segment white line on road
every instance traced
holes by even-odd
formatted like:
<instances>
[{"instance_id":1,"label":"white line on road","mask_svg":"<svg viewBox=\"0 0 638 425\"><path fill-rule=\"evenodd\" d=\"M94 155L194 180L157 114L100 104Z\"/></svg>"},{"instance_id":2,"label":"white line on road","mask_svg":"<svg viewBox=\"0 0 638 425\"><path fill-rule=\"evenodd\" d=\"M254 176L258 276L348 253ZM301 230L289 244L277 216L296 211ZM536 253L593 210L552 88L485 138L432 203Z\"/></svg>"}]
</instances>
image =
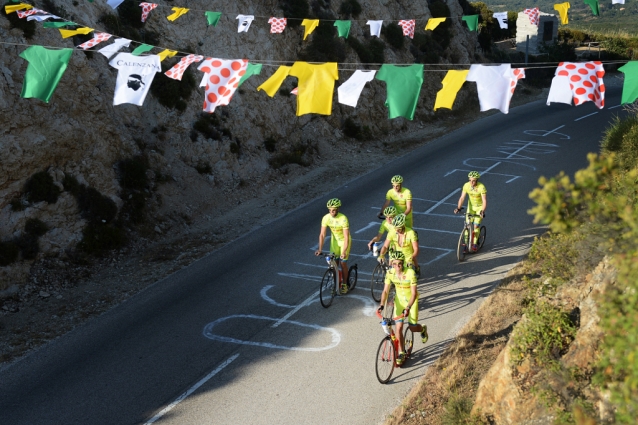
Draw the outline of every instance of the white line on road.
<instances>
[{"instance_id":1,"label":"white line on road","mask_svg":"<svg viewBox=\"0 0 638 425\"><path fill-rule=\"evenodd\" d=\"M147 425L154 423L171 410L178 404L190 395L195 391L202 385L227 366L239 356L239 354L235 354L228 359L194 385L174 401L144 424Z\"/></svg>"},{"instance_id":2,"label":"white line on road","mask_svg":"<svg viewBox=\"0 0 638 425\"><path fill-rule=\"evenodd\" d=\"M448 199L457 193L462 189L458 188L452 192L445 197L430 208L424 212L424 214L428 214L429 213L436 208L442 204Z\"/></svg>"},{"instance_id":3,"label":"white line on road","mask_svg":"<svg viewBox=\"0 0 638 425\"><path fill-rule=\"evenodd\" d=\"M280 324L284 322L295 313L305 306L309 304L319 295L319 291L317 291L303 302L297 306L284 316L273 324L272 327L275 328L279 326Z\"/></svg>"},{"instance_id":4,"label":"white line on road","mask_svg":"<svg viewBox=\"0 0 638 425\"><path fill-rule=\"evenodd\" d=\"M613 109L623 106L622 104L620 105L614 106L607 109Z\"/></svg>"},{"instance_id":5,"label":"white line on road","mask_svg":"<svg viewBox=\"0 0 638 425\"><path fill-rule=\"evenodd\" d=\"M574 121L578 121L591 116L598 114L598 112L594 112L594 113L589 114L574 120Z\"/></svg>"}]
</instances>

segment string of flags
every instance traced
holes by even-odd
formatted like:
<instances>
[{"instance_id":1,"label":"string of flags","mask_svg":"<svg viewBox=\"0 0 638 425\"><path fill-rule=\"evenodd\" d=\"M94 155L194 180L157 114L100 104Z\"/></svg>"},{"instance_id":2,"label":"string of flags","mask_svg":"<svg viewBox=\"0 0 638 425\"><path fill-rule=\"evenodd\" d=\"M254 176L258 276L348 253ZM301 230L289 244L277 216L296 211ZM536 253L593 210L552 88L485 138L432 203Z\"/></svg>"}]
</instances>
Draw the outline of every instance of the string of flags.
<instances>
[{"instance_id":1,"label":"string of flags","mask_svg":"<svg viewBox=\"0 0 638 425\"><path fill-rule=\"evenodd\" d=\"M389 119L401 117L413 120L423 81L424 65L416 64L405 66L383 64L378 71L356 70L345 83L338 88L338 102L355 108L365 85L375 79L386 83L386 102ZM443 88L437 93L434 110L442 108L451 109L458 93L467 80L476 83L481 111L496 109L508 114L510 101L518 81L526 76L524 68L512 68L509 63L496 66L471 65L469 70L448 70L442 82ZM162 72L160 62L178 52L166 49L159 54L141 56L155 47L143 43L130 53L118 52L121 48L130 46L131 40L117 37L112 43L98 50L118 72L115 87L113 105L128 103L142 106L156 73ZM296 62L291 66L280 66L258 89L273 98L288 75L298 78L298 86L294 91L297 96L297 116L308 114L331 115L335 82L339 79L337 63L312 64L305 62ZM197 69L203 73L200 86L205 88L204 111L211 113L219 106L228 105L237 88L248 78L261 73L261 64L250 63L247 59L222 59L190 54L184 57L164 74L179 81L189 65L202 62ZM601 62L570 63L564 62L559 64L548 95L547 104L557 102L578 105L592 100L598 108L603 108L605 88L603 78L605 72ZM49 102L68 65L73 49L50 49L34 44L19 55L29 62L25 75L21 98L36 98ZM638 61L633 61L618 69L626 74L621 103L630 103L638 99ZM53 18L63 19L25 4L5 6L7 13L22 12L21 18L33 18L42 21ZM64 24L78 26L71 22L44 22L43 27L58 28L63 38L78 34L87 34L95 31L87 27L70 30L63 28ZM106 33L95 33L92 39L76 47L87 50L110 39L113 35ZM238 15L239 31L247 31L254 16ZM306 19L302 22L305 39L320 21ZM406 36L414 35L414 20L403 20L401 25ZM173 8L175 19L189 11L183 8ZM218 20L220 15L207 15L208 22ZM156 8L148 3L141 3L150 11ZM531 19L539 17L531 10L528 14ZM349 31L349 26L344 26L342 31Z\"/></svg>"}]
</instances>

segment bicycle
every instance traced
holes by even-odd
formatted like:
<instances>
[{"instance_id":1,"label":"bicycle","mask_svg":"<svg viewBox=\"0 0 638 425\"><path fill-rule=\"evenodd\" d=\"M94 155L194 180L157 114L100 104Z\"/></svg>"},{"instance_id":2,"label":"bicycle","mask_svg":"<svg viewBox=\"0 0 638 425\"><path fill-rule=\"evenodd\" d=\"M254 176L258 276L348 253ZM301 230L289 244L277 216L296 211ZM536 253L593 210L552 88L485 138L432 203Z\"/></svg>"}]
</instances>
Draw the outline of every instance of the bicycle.
<instances>
[{"instance_id":1,"label":"bicycle","mask_svg":"<svg viewBox=\"0 0 638 425\"><path fill-rule=\"evenodd\" d=\"M407 323L404 323L404 349L405 355L403 363L397 364L399 349L399 340L395 334L394 325L397 320L404 318L403 314L396 317L392 317L393 306L389 305L384 308L385 314L382 316L378 309L376 312L377 316L383 321L381 323L386 335L381 341L376 353L375 370L378 381L383 384L387 383L390 379L393 373L395 367L402 367L411 355L414 341L414 333L410 328Z\"/></svg>"},{"instance_id":2,"label":"bicycle","mask_svg":"<svg viewBox=\"0 0 638 425\"><path fill-rule=\"evenodd\" d=\"M333 253L328 253L322 252L318 255L324 256L329 266L323 276L321 283L319 292L321 305L325 308L328 308L332 303L335 296L340 295L344 295L353 290L356 286L358 278L358 267L356 263L348 268L348 281L344 292L340 286L342 282L342 272L340 268L341 259ZM337 291L337 279L338 277L339 289Z\"/></svg>"},{"instance_id":3,"label":"bicycle","mask_svg":"<svg viewBox=\"0 0 638 425\"><path fill-rule=\"evenodd\" d=\"M467 213L464 214L466 218L465 220L464 227L460 235L457 248L457 258L460 262L464 261L465 257L468 253L475 253L479 251L485 243L486 233L486 228L483 224L479 229L479 236L477 242L477 249L472 251L471 247L475 234L473 225L470 221L471 218L480 217L480 215ZM460 208L459 212L463 210L465 208Z\"/></svg>"}]
</instances>

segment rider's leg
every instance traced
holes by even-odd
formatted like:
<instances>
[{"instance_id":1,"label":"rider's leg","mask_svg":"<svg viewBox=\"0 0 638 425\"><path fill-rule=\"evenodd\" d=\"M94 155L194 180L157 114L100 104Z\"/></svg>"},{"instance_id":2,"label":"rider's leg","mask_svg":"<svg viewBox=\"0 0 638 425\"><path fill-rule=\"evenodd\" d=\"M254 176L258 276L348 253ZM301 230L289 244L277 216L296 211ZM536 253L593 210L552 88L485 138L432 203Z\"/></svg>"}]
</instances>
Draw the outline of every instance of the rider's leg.
<instances>
[{"instance_id":1,"label":"rider's leg","mask_svg":"<svg viewBox=\"0 0 638 425\"><path fill-rule=\"evenodd\" d=\"M405 352L404 345L403 327L404 325L403 321L397 321L396 324L396 331L399 343L398 345L399 347L399 352Z\"/></svg>"},{"instance_id":2,"label":"rider's leg","mask_svg":"<svg viewBox=\"0 0 638 425\"><path fill-rule=\"evenodd\" d=\"M343 279L344 280L340 283L347 284L348 280L348 268L346 260L342 260L341 263L341 267Z\"/></svg>"}]
</instances>

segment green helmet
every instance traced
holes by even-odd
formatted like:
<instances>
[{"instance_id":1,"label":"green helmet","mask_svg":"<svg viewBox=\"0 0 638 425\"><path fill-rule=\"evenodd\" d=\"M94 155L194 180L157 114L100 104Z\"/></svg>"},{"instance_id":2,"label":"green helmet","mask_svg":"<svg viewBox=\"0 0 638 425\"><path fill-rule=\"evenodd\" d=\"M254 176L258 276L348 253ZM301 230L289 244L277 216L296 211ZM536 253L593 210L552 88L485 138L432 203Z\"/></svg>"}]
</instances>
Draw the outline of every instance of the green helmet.
<instances>
[{"instance_id":1,"label":"green helmet","mask_svg":"<svg viewBox=\"0 0 638 425\"><path fill-rule=\"evenodd\" d=\"M393 219L392 224L395 228L398 227L404 227L405 225L406 218L405 214L399 214Z\"/></svg>"},{"instance_id":2,"label":"green helmet","mask_svg":"<svg viewBox=\"0 0 638 425\"><path fill-rule=\"evenodd\" d=\"M337 208L341 207L341 201L337 198L331 198L327 203L327 208Z\"/></svg>"},{"instance_id":3,"label":"green helmet","mask_svg":"<svg viewBox=\"0 0 638 425\"><path fill-rule=\"evenodd\" d=\"M400 261L405 262L405 255L400 251L396 250L392 250L389 254L389 258L391 262L394 261Z\"/></svg>"},{"instance_id":4,"label":"green helmet","mask_svg":"<svg viewBox=\"0 0 638 425\"><path fill-rule=\"evenodd\" d=\"M473 179L471 178L478 179L480 178L480 173L476 171L472 171L468 173L468 178Z\"/></svg>"},{"instance_id":5,"label":"green helmet","mask_svg":"<svg viewBox=\"0 0 638 425\"><path fill-rule=\"evenodd\" d=\"M391 182L393 184L399 184L403 183L403 177L399 175L396 175L392 177Z\"/></svg>"},{"instance_id":6,"label":"green helmet","mask_svg":"<svg viewBox=\"0 0 638 425\"><path fill-rule=\"evenodd\" d=\"M394 217L396 216L398 212L396 208L397 207L391 206L387 207L383 210L383 215L387 217Z\"/></svg>"}]
</instances>

